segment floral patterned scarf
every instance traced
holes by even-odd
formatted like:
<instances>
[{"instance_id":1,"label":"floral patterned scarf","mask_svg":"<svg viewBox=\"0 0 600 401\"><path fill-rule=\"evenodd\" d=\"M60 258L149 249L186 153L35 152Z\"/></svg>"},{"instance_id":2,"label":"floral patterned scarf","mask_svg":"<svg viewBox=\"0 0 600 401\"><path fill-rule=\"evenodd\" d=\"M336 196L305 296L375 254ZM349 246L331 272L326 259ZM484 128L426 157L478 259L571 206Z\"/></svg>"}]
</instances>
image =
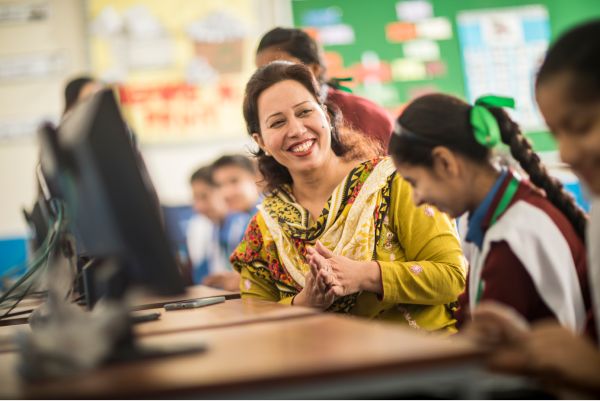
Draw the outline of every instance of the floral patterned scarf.
<instances>
[{"instance_id":1,"label":"floral patterned scarf","mask_svg":"<svg viewBox=\"0 0 600 401\"><path fill-rule=\"evenodd\" d=\"M286 289L295 294L304 287L306 274L309 270L307 259L306 245L314 245L317 239L335 253L359 261L374 260L383 220L389 206L390 188L395 172L391 158L378 158L361 163L337 186L323 210L319 218L313 225L309 227L309 212L296 202L288 186L266 197L259 209L269 231L264 237L265 243L274 242L280 262L287 274L294 282L277 283L277 277L273 276L280 290ZM346 313L353 307L359 294L357 293L339 299L327 310Z\"/></svg>"}]
</instances>

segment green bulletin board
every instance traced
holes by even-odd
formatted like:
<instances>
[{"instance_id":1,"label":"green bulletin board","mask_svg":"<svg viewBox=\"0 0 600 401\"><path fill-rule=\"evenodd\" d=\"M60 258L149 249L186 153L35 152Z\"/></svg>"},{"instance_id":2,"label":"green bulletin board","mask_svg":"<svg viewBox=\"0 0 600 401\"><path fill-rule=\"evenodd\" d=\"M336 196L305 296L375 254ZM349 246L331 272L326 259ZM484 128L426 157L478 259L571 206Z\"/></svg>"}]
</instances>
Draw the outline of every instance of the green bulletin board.
<instances>
[{"instance_id":1,"label":"green bulletin board","mask_svg":"<svg viewBox=\"0 0 600 401\"><path fill-rule=\"evenodd\" d=\"M373 92L366 91L359 66L365 64L365 51L373 52L379 59L382 65L380 74L389 74L389 66L394 60L405 57L403 43L390 43L386 37L386 25L399 22L397 14L397 0L296 0L292 2L295 26L303 27L321 23L325 26L329 23L348 25L353 29L353 37L348 38L348 33L336 32L336 36L328 42L333 43L337 40L348 44L323 44L327 57L328 65L343 64L340 68L328 68L331 77L342 78L344 74L355 78L352 88L355 93L371 98L384 106L394 114L398 114L406 103L415 97L428 92L437 91L451 94L466 100L465 84L456 21L456 16L459 11L510 7L541 4L548 10L552 40L569 28L583 21L600 17L600 0L549 0L529 1L507 0L428 0L432 7L433 17L451 22L452 36L435 41L439 46L439 57L443 68L435 74L430 74L424 79L405 81L384 78L381 85L384 95L371 96ZM550 134L543 132L529 132L528 136L534 141L534 147L539 151L556 149Z\"/></svg>"}]
</instances>

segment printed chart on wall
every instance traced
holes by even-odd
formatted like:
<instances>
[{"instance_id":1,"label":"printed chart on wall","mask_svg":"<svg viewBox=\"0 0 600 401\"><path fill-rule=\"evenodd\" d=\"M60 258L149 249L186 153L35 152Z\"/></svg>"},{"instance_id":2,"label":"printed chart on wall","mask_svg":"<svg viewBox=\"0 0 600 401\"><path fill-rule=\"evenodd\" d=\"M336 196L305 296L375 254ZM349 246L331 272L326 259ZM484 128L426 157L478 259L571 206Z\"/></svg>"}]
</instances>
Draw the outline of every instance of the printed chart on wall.
<instances>
[{"instance_id":1,"label":"printed chart on wall","mask_svg":"<svg viewBox=\"0 0 600 401\"><path fill-rule=\"evenodd\" d=\"M253 70L253 50L256 44L257 20L253 3L243 0L202 1L188 0L170 1L148 0L141 4L136 1L89 0L88 4L90 27L90 45L94 75L104 81L118 85L124 116L133 127L142 144L158 144L223 140L245 136L245 127L241 110L244 86Z\"/></svg>"},{"instance_id":2,"label":"printed chart on wall","mask_svg":"<svg viewBox=\"0 0 600 401\"><path fill-rule=\"evenodd\" d=\"M543 5L533 5L529 6L491 9L458 12L456 17L461 54L463 61L465 82L468 101L473 102L483 94L497 94L514 98L517 106L514 117L524 129L530 131L543 130L545 126L534 99L534 79L547 51L550 38L550 27L548 11Z\"/></svg>"}]
</instances>

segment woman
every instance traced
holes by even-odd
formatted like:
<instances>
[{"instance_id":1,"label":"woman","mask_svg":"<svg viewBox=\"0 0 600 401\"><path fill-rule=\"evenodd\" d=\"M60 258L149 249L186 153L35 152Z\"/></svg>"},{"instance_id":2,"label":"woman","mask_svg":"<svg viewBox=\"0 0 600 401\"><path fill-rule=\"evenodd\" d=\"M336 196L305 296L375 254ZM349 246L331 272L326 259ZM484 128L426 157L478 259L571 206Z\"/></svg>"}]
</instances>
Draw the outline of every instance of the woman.
<instances>
[{"instance_id":1,"label":"woman","mask_svg":"<svg viewBox=\"0 0 600 401\"><path fill-rule=\"evenodd\" d=\"M382 107L366 99L338 89L339 85L334 81L329 81L327 77L325 63L322 56L322 50L315 40L305 32L299 29L283 28L279 27L270 31L262 38L257 50L256 59L256 64L258 68L276 60L280 60L301 63L309 67L321 85L322 103L328 104L335 103L340 110L349 125L382 143L384 151L386 151L393 127L393 120L389 113Z\"/></svg>"},{"instance_id":2,"label":"woman","mask_svg":"<svg viewBox=\"0 0 600 401\"><path fill-rule=\"evenodd\" d=\"M464 288L465 268L457 237L449 217L428 206L417 208L412 205L410 187L395 172L392 161L387 158L369 159L380 152L374 141L345 127L337 109L322 105L319 85L307 67L289 62L273 62L258 70L247 84L243 109L248 131L259 145L256 155L268 194L250 224L243 241L229 260L242 277L242 296L310 307L374 319L382 319L400 322L424 333L436 332L449 333L455 331L452 313L458 295Z\"/></svg>"},{"instance_id":3,"label":"woman","mask_svg":"<svg viewBox=\"0 0 600 401\"><path fill-rule=\"evenodd\" d=\"M561 396L582 398L582 394L572 393L578 391L600 395L600 354L598 350L598 330L594 330L600 323L600 257L598 253L600 238L600 202L596 200L587 229L588 271L594 309L589 313L588 335L578 335L552 322L536 325L530 331L514 324L515 320L495 305L483 305L473 313L475 321L468 329L471 336L488 341L492 338L497 340L492 345L496 351L489 359L490 366L497 370L530 375L542 380ZM600 19L573 29L557 40L550 49L537 77L535 94L541 112L558 143L562 160L572 166L596 197L600 196Z\"/></svg>"}]
</instances>

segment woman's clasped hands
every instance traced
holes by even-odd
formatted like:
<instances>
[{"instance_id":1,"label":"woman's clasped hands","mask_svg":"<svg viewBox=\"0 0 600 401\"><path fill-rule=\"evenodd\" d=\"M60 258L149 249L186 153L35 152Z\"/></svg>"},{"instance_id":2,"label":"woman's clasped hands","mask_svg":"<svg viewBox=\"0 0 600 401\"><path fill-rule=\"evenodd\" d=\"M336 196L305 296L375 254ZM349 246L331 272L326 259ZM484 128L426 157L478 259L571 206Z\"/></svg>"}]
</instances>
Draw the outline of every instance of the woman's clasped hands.
<instances>
[{"instance_id":1,"label":"woman's clasped hands","mask_svg":"<svg viewBox=\"0 0 600 401\"><path fill-rule=\"evenodd\" d=\"M379 267L376 262L365 262L355 261L346 257L335 254L324 246L321 242L317 240L315 246L307 248L307 258L310 270L305 277L305 285L302 291L294 297L293 305L312 307L325 310L338 298L365 290L376 292L381 292Z\"/></svg>"}]
</instances>

